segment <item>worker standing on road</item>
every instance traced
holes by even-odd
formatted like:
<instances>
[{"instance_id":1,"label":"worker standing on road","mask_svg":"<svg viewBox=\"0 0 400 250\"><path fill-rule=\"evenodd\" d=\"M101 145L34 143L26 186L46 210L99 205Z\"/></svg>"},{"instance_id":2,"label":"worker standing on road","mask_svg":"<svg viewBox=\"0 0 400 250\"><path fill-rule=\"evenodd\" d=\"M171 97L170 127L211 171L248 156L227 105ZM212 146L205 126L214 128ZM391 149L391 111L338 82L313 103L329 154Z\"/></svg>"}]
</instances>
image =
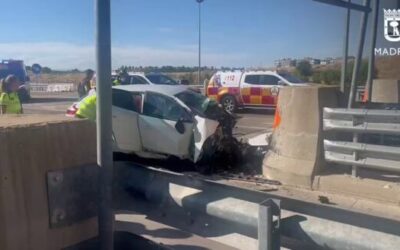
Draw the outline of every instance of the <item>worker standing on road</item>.
<instances>
[{"instance_id":1,"label":"worker standing on road","mask_svg":"<svg viewBox=\"0 0 400 250\"><path fill-rule=\"evenodd\" d=\"M76 117L81 118L86 118L90 120L95 122L96 120L96 104L97 96L94 92L92 95L89 95L82 100L79 104L79 108L77 112L76 113Z\"/></svg>"},{"instance_id":2,"label":"worker standing on road","mask_svg":"<svg viewBox=\"0 0 400 250\"><path fill-rule=\"evenodd\" d=\"M86 69L86 74L85 76L79 84L78 86L78 90L79 98L81 99L85 97L88 93L91 88L91 86L90 82L92 79L94 75L94 71L90 69L88 69L87 71Z\"/></svg>"},{"instance_id":3,"label":"worker standing on road","mask_svg":"<svg viewBox=\"0 0 400 250\"><path fill-rule=\"evenodd\" d=\"M121 85L121 80L119 74L113 82L113 86L116 86Z\"/></svg>"},{"instance_id":4,"label":"worker standing on road","mask_svg":"<svg viewBox=\"0 0 400 250\"><path fill-rule=\"evenodd\" d=\"M9 75L4 79L2 79L1 84L2 92L0 96L0 114L22 114L23 112L22 106L17 92L18 90L19 84L18 80L19 81L17 77L13 75Z\"/></svg>"}]
</instances>

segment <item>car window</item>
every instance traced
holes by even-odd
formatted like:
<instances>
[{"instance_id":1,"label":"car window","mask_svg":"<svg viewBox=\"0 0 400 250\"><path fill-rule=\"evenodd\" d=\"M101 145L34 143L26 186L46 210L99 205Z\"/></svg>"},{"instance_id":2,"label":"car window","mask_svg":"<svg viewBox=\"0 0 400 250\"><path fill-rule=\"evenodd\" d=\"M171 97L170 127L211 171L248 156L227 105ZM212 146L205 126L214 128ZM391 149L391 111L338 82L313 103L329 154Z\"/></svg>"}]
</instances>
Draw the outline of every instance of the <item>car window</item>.
<instances>
[{"instance_id":1,"label":"car window","mask_svg":"<svg viewBox=\"0 0 400 250\"><path fill-rule=\"evenodd\" d=\"M260 84L265 85L278 85L278 82L281 80L277 77L272 75L262 75L260 78Z\"/></svg>"},{"instance_id":2,"label":"car window","mask_svg":"<svg viewBox=\"0 0 400 250\"><path fill-rule=\"evenodd\" d=\"M148 83L143 77L139 76L132 76L131 79L131 84L148 84Z\"/></svg>"},{"instance_id":3,"label":"car window","mask_svg":"<svg viewBox=\"0 0 400 250\"><path fill-rule=\"evenodd\" d=\"M180 105L173 99L163 95L151 93L147 93L145 98L143 110L143 114L149 116L168 120L177 121L185 116L186 112L182 106Z\"/></svg>"},{"instance_id":4,"label":"car window","mask_svg":"<svg viewBox=\"0 0 400 250\"><path fill-rule=\"evenodd\" d=\"M290 74L286 73L279 73L280 76L284 78L291 83L296 84L302 84L306 82Z\"/></svg>"},{"instance_id":5,"label":"car window","mask_svg":"<svg viewBox=\"0 0 400 250\"><path fill-rule=\"evenodd\" d=\"M210 99L203 95L194 91L189 89L179 93L174 96L176 97L192 110L194 110L198 112L199 113L203 114L204 112L207 108L210 101Z\"/></svg>"},{"instance_id":6,"label":"car window","mask_svg":"<svg viewBox=\"0 0 400 250\"><path fill-rule=\"evenodd\" d=\"M140 93L133 93L126 91L117 89L113 89L112 92L112 102L113 106L114 106L124 109L136 112L140 112L141 110L141 100L142 98Z\"/></svg>"},{"instance_id":7,"label":"car window","mask_svg":"<svg viewBox=\"0 0 400 250\"><path fill-rule=\"evenodd\" d=\"M178 83L176 81L169 77L164 75L153 74L149 74L145 76L154 84L171 85L178 85Z\"/></svg>"},{"instance_id":8,"label":"car window","mask_svg":"<svg viewBox=\"0 0 400 250\"><path fill-rule=\"evenodd\" d=\"M249 84L253 84L258 85L260 84L260 75L246 75L245 79L245 83Z\"/></svg>"}]
</instances>

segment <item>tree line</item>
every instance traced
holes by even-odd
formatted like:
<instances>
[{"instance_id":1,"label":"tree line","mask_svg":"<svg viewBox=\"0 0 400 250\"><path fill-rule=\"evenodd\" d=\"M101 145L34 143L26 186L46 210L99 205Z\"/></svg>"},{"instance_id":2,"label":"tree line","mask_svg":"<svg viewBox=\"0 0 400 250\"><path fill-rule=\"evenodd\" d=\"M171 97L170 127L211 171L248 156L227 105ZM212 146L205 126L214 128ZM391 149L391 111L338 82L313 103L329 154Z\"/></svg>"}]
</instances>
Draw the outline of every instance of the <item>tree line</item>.
<instances>
[{"instance_id":1,"label":"tree line","mask_svg":"<svg viewBox=\"0 0 400 250\"><path fill-rule=\"evenodd\" d=\"M308 61L301 61L296 67L294 74L299 77L305 81L323 84L332 85L336 85L340 84L341 76L341 68L334 68L314 69ZM368 60L363 60L361 64L360 71L357 82L357 84L361 85L366 83L367 79L368 69ZM345 79L345 82L351 82L353 71L354 65L354 61L348 62ZM376 68L372 74L377 75L377 69Z\"/></svg>"},{"instance_id":2,"label":"tree line","mask_svg":"<svg viewBox=\"0 0 400 250\"><path fill-rule=\"evenodd\" d=\"M171 73L185 73L196 72L198 71L198 67L186 66L122 66L118 68L118 71L138 72L151 73L149 72ZM220 67L208 66L204 66L200 68L203 71L211 71L226 70L224 71L233 70L242 70L245 68L231 67Z\"/></svg>"}]
</instances>

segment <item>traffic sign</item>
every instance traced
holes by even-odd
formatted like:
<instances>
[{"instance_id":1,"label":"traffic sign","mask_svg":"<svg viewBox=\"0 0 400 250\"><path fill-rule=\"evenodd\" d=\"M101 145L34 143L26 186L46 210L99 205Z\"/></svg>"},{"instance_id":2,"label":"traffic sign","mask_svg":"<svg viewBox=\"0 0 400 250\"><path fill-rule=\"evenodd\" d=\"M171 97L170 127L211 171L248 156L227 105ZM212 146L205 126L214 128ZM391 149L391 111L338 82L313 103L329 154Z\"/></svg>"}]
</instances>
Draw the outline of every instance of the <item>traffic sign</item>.
<instances>
[{"instance_id":1,"label":"traffic sign","mask_svg":"<svg viewBox=\"0 0 400 250\"><path fill-rule=\"evenodd\" d=\"M32 72L37 75L41 73L42 69L42 67L38 64L33 64L31 68L32 68Z\"/></svg>"}]
</instances>

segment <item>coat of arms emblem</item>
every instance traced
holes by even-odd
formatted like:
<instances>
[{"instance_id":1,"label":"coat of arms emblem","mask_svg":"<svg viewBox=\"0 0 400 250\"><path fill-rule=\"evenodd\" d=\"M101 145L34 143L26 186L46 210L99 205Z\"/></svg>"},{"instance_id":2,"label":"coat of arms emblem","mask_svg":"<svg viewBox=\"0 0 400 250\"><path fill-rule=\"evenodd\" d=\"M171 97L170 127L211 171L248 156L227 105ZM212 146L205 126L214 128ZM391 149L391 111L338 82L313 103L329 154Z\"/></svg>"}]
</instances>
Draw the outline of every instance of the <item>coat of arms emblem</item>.
<instances>
[{"instance_id":1,"label":"coat of arms emblem","mask_svg":"<svg viewBox=\"0 0 400 250\"><path fill-rule=\"evenodd\" d=\"M384 35L387 41L396 42L400 41L400 31L399 33L400 25L400 9L396 10L397 9L390 10L392 9L384 9Z\"/></svg>"}]
</instances>

